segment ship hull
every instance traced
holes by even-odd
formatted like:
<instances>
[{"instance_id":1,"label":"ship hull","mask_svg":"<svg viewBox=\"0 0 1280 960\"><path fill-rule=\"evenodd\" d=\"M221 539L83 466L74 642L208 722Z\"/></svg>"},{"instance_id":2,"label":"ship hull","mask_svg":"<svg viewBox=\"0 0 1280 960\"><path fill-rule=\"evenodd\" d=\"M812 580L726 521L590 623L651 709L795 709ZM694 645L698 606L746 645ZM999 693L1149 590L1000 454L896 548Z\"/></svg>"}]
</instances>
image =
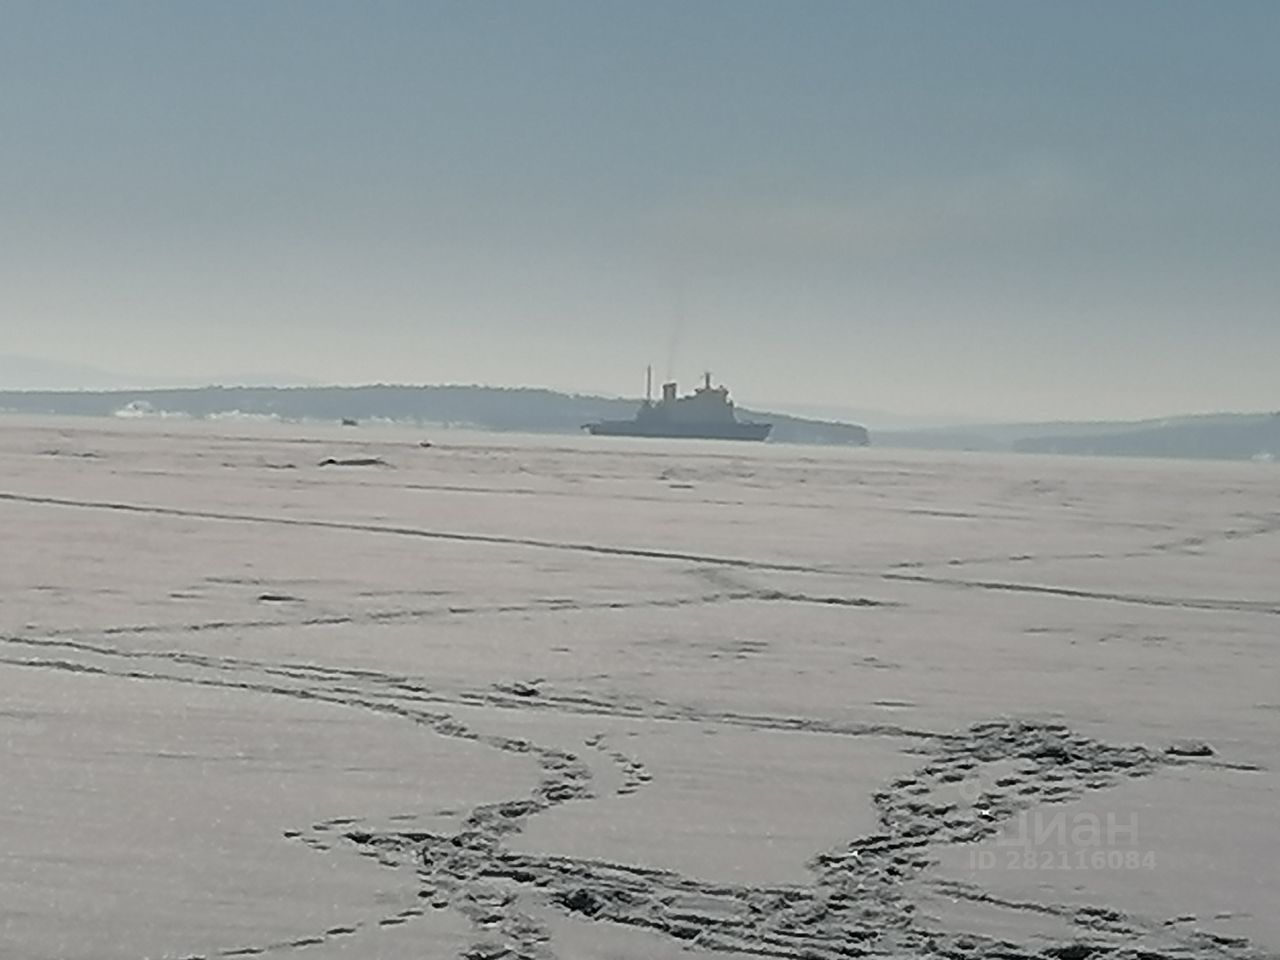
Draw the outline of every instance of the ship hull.
<instances>
[{"instance_id":1,"label":"ship hull","mask_svg":"<svg viewBox=\"0 0 1280 960\"><path fill-rule=\"evenodd\" d=\"M706 439L752 441L764 441L771 431L772 423L741 422L708 424L709 423L641 423L634 421L602 421L585 425L585 429L593 435L683 439Z\"/></svg>"}]
</instances>

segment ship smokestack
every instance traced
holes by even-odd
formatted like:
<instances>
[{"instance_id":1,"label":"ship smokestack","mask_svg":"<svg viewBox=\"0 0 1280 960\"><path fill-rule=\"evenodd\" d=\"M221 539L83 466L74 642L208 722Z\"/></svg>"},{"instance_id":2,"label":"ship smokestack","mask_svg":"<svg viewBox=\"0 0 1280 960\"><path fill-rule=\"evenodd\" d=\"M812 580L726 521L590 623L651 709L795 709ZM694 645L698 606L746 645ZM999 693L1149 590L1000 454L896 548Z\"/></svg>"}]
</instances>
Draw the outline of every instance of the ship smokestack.
<instances>
[{"instance_id":1,"label":"ship smokestack","mask_svg":"<svg viewBox=\"0 0 1280 960\"><path fill-rule=\"evenodd\" d=\"M663 384L662 391L662 399L664 403L674 403L676 396L677 383L673 382L668 382Z\"/></svg>"}]
</instances>

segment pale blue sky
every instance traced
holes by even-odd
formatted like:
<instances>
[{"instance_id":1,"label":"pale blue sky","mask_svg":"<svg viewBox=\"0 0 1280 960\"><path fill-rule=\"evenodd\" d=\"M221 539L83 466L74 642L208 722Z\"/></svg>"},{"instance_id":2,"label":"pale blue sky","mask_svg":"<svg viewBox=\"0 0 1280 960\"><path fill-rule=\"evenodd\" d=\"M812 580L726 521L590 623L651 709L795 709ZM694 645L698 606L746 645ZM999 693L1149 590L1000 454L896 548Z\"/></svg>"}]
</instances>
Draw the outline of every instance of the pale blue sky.
<instances>
[{"instance_id":1,"label":"pale blue sky","mask_svg":"<svg viewBox=\"0 0 1280 960\"><path fill-rule=\"evenodd\" d=\"M913 2L425 2L2 2L0 6L0 351L177 380L270 369L320 381L487 382L635 394L647 362L688 382L708 365L743 399L1009 418L1135 416L1200 410L1280 408L1280 2Z\"/></svg>"}]
</instances>

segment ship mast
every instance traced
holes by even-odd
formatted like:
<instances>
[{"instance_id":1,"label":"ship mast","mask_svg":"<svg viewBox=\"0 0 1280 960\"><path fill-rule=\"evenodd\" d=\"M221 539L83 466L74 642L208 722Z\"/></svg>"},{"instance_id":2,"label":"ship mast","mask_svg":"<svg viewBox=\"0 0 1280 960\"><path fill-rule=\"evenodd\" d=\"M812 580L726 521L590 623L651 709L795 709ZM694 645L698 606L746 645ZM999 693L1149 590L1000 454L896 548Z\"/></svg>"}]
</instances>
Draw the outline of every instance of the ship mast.
<instances>
[{"instance_id":1,"label":"ship mast","mask_svg":"<svg viewBox=\"0 0 1280 960\"><path fill-rule=\"evenodd\" d=\"M652 401L652 366L649 364L646 368L646 390L645 399L646 405L650 405Z\"/></svg>"}]
</instances>

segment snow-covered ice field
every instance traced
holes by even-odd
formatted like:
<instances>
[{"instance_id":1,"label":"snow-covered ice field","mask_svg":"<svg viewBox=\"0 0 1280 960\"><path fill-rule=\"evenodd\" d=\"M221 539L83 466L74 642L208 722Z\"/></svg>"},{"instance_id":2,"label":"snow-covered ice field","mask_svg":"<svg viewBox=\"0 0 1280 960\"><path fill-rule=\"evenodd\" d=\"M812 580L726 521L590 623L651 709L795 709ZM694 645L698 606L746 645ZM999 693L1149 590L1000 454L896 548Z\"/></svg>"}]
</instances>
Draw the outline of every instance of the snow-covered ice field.
<instances>
[{"instance_id":1,"label":"snow-covered ice field","mask_svg":"<svg viewBox=\"0 0 1280 960\"><path fill-rule=\"evenodd\" d=\"M0 957L66 960L214 957L488 958L857 957L1247 958L1280 953L1280 471L1268 464L1113 461L477 434L245 422L84 421L0 418ZM383 464L320 466L322 460L372 459Z\"/></svg>"}]
</instances>

